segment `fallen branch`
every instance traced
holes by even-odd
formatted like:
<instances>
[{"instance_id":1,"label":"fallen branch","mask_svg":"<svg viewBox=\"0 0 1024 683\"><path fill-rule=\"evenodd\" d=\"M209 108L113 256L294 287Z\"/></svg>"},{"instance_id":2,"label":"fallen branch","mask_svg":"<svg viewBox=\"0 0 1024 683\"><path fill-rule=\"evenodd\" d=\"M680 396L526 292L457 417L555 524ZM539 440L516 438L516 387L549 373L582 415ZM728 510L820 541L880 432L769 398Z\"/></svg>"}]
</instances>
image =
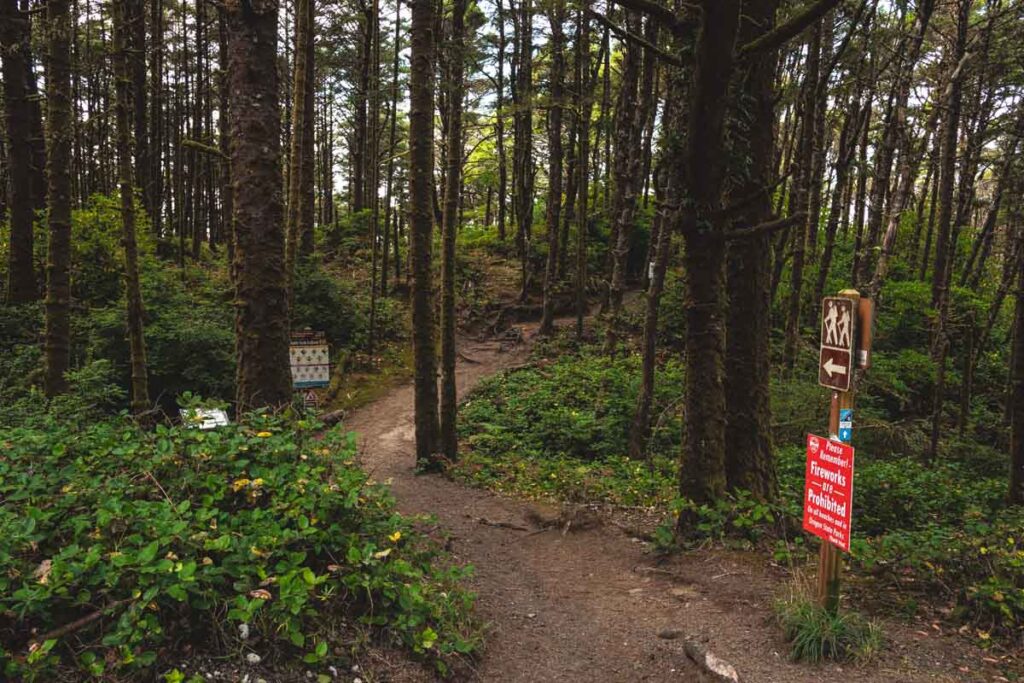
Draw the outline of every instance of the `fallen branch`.
<instances>
[{"instance_id":1,"label":"fallen branch","mask_svg":"<svg viewBox=\"0 0 1024 683\"><path fill-rule=\"evenodd\" d=\"M480 517L476 519L478 523L489 526L519 531L530 531L530 529L526 527L508 522L500 521L493 521L484 517Z\"/></svg>"},{"instance_id":2,"label":"fallen branch","mask_svg":"<svg viewBox=\"0 0 1024 683\"><path fill-rule=\"evenodd\" d=\"M108 610L117 610L132 602L132 599L123 599L113 602L105 607L69 623L48 632L39 637L32 640L29 644L29 651L33 652L44 643L49 640L54 640L62 637L82 629L103 617Z\"/></svg>"}]
</instances>

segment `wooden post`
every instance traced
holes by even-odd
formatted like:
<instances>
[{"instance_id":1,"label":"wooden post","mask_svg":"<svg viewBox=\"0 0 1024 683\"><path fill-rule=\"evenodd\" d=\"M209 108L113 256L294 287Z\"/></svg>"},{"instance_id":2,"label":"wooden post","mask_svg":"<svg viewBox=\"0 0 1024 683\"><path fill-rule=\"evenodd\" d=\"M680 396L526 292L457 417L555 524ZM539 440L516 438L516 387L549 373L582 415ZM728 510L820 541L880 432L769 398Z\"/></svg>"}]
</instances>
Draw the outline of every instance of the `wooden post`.
<instances>
[{"instance_id":1,"label":"wooden post","mask_svg":"<svg viewBox=\"0 0 1024 683\"><path fill-rule=\"evenodd\" d=\"M822 607L833 613L838 610L840 591L840 579L842 564L842 551L831 543L822 540L820 545L818 579L818 600ZM831 391L828 433L830 439L839 441L839 419L841 410L854 408L855 386L856 374L853 369L858 365L867 366L867 355L863 364L851 361L850 371L852 373L849 391ZM861 301L859 291L851 289L843 289L837 295L852 300L854 314L851 324L862 324L863 318L860 314L859 308ZM869 347L870 327L866 329L850 331L853 339L860 339L861 348ZM866 299L864 303L868 304L870 300Z\"/></svg>"}]
</instances>

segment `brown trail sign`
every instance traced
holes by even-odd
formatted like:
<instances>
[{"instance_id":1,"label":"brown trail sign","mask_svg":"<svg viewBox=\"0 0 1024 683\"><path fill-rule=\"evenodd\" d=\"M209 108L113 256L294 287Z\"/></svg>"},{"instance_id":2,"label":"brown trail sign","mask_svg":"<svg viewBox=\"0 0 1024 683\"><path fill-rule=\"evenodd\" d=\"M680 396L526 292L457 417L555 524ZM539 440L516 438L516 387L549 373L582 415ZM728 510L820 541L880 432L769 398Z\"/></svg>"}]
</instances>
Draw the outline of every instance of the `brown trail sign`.
<instances>
[{"instance_id":1,"label":"brown trail sign","mask_svg":"<svg viewBox=\"0 0 1024 683\"><path fill-rule=\"evenodd\" d=\"M855 302L848 297L827 297L822 300L822 314L821 341L819 359L819 384L841 392L849 391L851 384L853 367L856 313Z\"/></svg>"}]
</instances>

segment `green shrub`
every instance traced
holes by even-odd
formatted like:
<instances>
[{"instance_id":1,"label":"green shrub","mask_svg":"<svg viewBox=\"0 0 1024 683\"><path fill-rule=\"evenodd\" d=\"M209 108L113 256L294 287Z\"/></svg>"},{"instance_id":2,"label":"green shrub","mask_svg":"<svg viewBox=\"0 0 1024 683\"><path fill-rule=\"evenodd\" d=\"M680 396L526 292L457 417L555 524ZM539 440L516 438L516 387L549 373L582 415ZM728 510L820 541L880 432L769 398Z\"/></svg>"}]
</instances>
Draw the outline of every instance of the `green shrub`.
<instances>
[{"instance_id":1,"label":"green shrub","mask_svg":"<svg viewBox=\"0 0 1024 683\"><path fill-rule=\"evenodd\" d=\"M312 664L329 658L329 640L352 618L439 662L474 649L477 635L467 616L473 598L457 585L467 570L449 566L437 547L394 511L392 497L354 464L354 440L335 428L318 440L315 424L254 413L247 424L235 424L209 432L160 426L148 433L121 419L83 425L53 424L46 429L17 428L0 431L5 448L0 467L0 581L0 668L7 677L50 681L56 670L70 667L97 676L120 671L153 681L166 657L185 644L222 654L239 645L237 624L248 623L264 656L297 654ZM106 615L63 637L47 635L99 610Z\"/></svg>"},{"instance_id":2,"label":"green shrub","mask_svg":"<svg viewBox=\"0 0 1024 683\"><path fill-rule=\"evenodd\" d=\"M589 462L624 456L627 451L627 438L639 388L639 356L612 359L602 356L585 355L580 357L564 357L545 365L502 374L483 381L463 405L460 414L460 429L473 449L492 454L504 453L530 457L562 457ZM678 414L678 394L682 384L680 364L670 362L660 370L652 413L654 429L650 450L654 453L674 453L680 441L681 425Z\"/></svg>"}]
</instances>

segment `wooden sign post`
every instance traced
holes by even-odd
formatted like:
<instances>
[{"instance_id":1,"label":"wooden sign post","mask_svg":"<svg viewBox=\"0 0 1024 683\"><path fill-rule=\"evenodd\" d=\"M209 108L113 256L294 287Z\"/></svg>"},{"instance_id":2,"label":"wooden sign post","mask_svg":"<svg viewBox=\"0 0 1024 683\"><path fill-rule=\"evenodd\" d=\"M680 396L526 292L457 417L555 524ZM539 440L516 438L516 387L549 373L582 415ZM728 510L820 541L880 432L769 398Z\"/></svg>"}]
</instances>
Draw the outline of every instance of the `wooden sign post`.
<instances>
[{"instance_id":1,"label":"wooden sign post","mask_svg":"<svg viewBox=\"0 0 1024 683\"><path fill-rule=\"evenodd\" d=\"M828 432L829 439L849 443L852 439L855 390L854 372L856 368L865 369L871 364L869 354L871 343L872 303L870 299L862 300L857 290L848 289L840 291L837 297L826 297L822 303L822 324L821 349L819 357L819 383L831 390ZM839 603L842 550L832 543L821 540L817 591L820 604L831 612L837 611ZM846 503L852 507L852 497Z\"/></svg>"}]
</instances>

